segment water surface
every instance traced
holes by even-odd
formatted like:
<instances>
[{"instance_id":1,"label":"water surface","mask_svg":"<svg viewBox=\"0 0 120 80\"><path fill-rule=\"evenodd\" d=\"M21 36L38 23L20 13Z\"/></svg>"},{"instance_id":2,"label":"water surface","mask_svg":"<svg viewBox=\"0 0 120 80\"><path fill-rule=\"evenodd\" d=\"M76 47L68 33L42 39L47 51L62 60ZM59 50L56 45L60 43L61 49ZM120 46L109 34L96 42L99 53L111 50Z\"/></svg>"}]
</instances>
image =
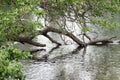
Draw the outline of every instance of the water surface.
<instances>
[{"instance_id":1,"label":"water surface","mask_svg":"<svg viewBox=\"0 0 120 80\"><path fill-rule=\"evenodd\" d=\"M32 60L28 61L22 61L22 62L24 66L24 72L26 76L26 80L120 80L120 45L115 43L104 46L89 46L85 48L79 48L78 45L74 44L75 45L64 45L57 48L54 48L56 45L52 43L46 38L42 36L38 36L37 41L43 43L47 43L46 50L47 51L42 51L37 53L36 56L39 57L44 56L42 55L48 54L48 60L47 62L41 61L36 61ZM100 36L98 38L106 37L117 36L116 40L120 39L120 31L119 33L120 27L117 28L110 31L110 30L103 29L105 30L101 31L101 34L97 34ZM56 36L56 34L51 34L57 41L61 41L60 38L60 36ZM112 20L115 20L119 22L120 20L120 19L119 15ZM32 47L32 46L27 49L34 49L37 47ZM77 32L79 32L78 30ZM27 45L26 47L28 47Z\"/></svg>"}]
</instances>

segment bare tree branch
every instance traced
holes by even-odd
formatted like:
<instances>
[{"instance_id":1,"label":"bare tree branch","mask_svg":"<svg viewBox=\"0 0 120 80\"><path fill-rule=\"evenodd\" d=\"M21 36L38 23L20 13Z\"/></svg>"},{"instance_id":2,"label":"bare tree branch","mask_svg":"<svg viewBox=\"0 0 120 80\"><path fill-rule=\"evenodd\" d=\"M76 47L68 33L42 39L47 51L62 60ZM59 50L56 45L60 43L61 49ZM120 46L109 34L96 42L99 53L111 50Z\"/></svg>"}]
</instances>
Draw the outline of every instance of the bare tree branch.
<instances>
[{"instance_id":1,"label":"bare tree branch","mask_svg":"<svg viewBox=\"0 0 120 80\"><path fill-rule=\"evenodd\" d=\"M47 34L43 36L47 37L51 42L52 42L57 44L60 45L62 44L54 40L48 35Z\"/></svg>"},{"instance_id":2,"label":"bare tree branch","mask_svg":"<svg viewBox=\"0 0 120 80\"><path fill-rule=\"evenodd\" d=\"M81 46L83 47L87 45L86 44L80 40L74 35L71 33L67 31L57 29L52 27L47 27L49 28L44 28L46 29L42 30L38 32L42 35L45 35L49 32L55 32L56 33L65 35L69 37L75 42Z\"/></svg>"},{"instance_id":3,"label":"bare tree branch","mask_svg":"<svg viewBox=\"0 0 120 80\"><path fill-rule=\"evenodd\" d=\"M22 35L21 37L20 35L18 41L22 43L26 43L36 46L45 47L46 45L45 44L41 44L37 42L35 42L31 39L33 39L33 37L27 37Z\"/></svg>"},{"instance_id":4,"label":"bare tree branch","mask_svg":"<svg viewBox=\"0 0 120 80\"><path fill-rule=\"evenodd\" d=\"M114 42L110 39L116 38L117 37L113 37L109 38L100 39L92 41L91 40L88 44L87 42L87 45L97 45L97 43L101 42L103 44L112 43Z\"/></svg>"}]
</instances>

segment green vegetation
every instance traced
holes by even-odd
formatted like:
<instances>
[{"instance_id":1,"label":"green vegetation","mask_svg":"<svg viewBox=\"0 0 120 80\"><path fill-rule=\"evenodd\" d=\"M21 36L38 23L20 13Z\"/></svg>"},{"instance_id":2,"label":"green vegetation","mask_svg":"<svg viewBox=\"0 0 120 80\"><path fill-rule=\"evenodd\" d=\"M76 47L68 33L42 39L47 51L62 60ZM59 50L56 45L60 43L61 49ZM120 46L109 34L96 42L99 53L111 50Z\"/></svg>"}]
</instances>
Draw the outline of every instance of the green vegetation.
<instances>
[{"instance_id":1,"label":"green vegetation","mask_svg":"<svg viewBox=\"0 0 120 80\"><path fill-rule=\"evenodd\" d=\"M71 38L80 45L86 44L82 42L84 41L78 41L80 40L75 37L73 37L73 35L69 33L70 31L66 29L68 25L67 25L66 21L74 22L79 25L81 25L79 27L82 31L82 35L90 40L92 39L85 35L87 34L85 33L93 31L92 30L92 28L86 23L89 23L93 25L105 28L110 29L114 28L118 26L118 23L114 22L111 21L111 20L114 16L114 15L118 13L120 9L120 0L0 0L0 46L5 45L7 45L8 40L9 41L13 43L16 41L21 42L26 42L31 44L36 45L36 43L30 42L30 38L32 42L32 40L34 37L40 34L38 30L36 28L40 28L46 29L46 26L49 27L49 23L54 22L58 24L60 28L60 30L54 29L55 28L50 29L47 31L51 30L52 32L56 32L70 37ZM17 78L24 80L23 72L21 63L17 61L20 59L24 59L30 57L30 53L28 52L23 52L11 46L6 47L5 49L0 48L0 80L7 80L10 78L16 79ZM37 20L34 20L26 18L27 16L31 16L33 13L35 17L36 16L37 16ZM49 38L52 42L57 43L49 37L48 37L47 32L41 32L41 34L45 36ZM40 22L39 19L43 19L44 21L44 23ZM27 37L28 40L26 40L23 36ZM21 35L23 35L22 37L21 39Z\"/></svg>"},{"instance_id":2,"label":"green vegetation","mask_svg":"<svg viewBox=\"0 0 120 80\"><path fill-rule=\"evenodd\" d=\"M31 56L29 52L23 52L13 47L8 47L4 49L0 49L0 80L7 80L11 78L12 79L19 79L24 80L23 69L23 68L20 62L17 61L20 59L25 59L30 57Z\"/></svg>"}]
</instances>

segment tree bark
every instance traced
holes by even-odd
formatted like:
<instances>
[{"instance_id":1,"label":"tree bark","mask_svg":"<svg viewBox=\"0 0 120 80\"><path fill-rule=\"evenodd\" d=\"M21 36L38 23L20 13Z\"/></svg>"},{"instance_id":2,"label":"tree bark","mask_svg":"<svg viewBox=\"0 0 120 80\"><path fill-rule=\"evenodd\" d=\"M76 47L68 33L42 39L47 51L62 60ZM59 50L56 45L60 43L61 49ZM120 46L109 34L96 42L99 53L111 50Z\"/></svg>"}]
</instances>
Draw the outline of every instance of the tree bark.
<instances>
[{"instance_id":1,"label":"tree bark","mask_svg":"<svg viewBox=\"0 0 120 80\"><path fill-rule=\"evenodd\" d=\"M87 34L82 34L84 35L91 41L87 43L86 43L77 38L75 35L67 31L62 29L61 31L61 29L57 29L52 27L48 27L44 29L39 31L39 34L44 36L48 38L50 41L59 45L60 45L62 44L58 42L51 38L47 33L52 32L64 35L68 36L70 38L80 46L82 47L86 47L88 45L98 45L99 41L101 44L106 44L114 42L110 39L116 38L115 37L100 39L94 40L90 38ZM21 35L20 34L19 39L18 41L22 43L26 43L36 46L44 47L47 45L45 44L41 44L37 42L34 42L32 39L36 36L29 36L27 37L23 35Z\"/></svg>"},{"instance_id":2,"label":"tree bark","mask_svg":"<svg viewBox=\"0 0 120 80\"><path fill-rule=\"evenodd\" d=\"M46 51L46 49L34 49L36 50L31 50L30 52L31 54L35 53L39 51Z\"/></svg>"},{"instance_id":3,"label":"tree bark","mask_svg":"<svg viewBox=\"0 0 120 80\"><path fill-rule=\"evenodd\" d=\"M71 38L71 39L82 47L85 47L87 45L85 43L81 41L73 34L67 31L57 29L52 27L47 27L49 28L45 28L44 30L39 31L40 34L46 36L47 33L50 32L55 32L56 33L65 35Z\"/></svg>"},{"instance_id":4,"label":"tree bark","mask_svg":"<svg viewBox=\"0 0 120 80\"><path fill-rule=\"evenodd\" d=\"M54 40L48 35L47 34L43 36L47 37L52 43L55 43L59 45L60 45L62 44Z\"/></svg>"},{"instance_id":5,"label":"tree bark","mask_svg":"<svg viewBox=\"0 0 120 80\"><path fill-rule=\"evenodd\" d=\"M101 44L105 44L112 43L114 42L110 39L112 39L116 37L112 37L110 38L99 39L92 41L91 40L88 44L87 42L87 45L97 45L97 43L101 42Z\"/></svg>"},{"instance_id":6,"label":"tree bark","mask_svg":"<svg viewBox=\"0 0 120 80\"><path fill-rule=\"evenodd\" d=\"M33 39L33 37L27 37L23 35L21 36L20 34L18 41L24 44L25 43L26 43L36 46L45 47L46 45L45 44L41 44L37 42L35 42L31 39Z\"/></svg>"}]
</instances>

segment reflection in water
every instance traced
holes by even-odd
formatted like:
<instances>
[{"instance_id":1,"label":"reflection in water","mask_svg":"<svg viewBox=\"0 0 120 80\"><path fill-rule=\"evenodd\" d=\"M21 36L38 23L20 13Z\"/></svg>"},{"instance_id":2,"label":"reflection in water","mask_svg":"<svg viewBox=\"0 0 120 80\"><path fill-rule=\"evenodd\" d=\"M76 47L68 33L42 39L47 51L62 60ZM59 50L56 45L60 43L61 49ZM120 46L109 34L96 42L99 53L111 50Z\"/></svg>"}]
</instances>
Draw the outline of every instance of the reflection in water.
<instances>
[{"instance_id":1,"label":"reflection in water","mask_svg":"<svg viewBox=\"0 0 120 80\"><path fill-rule=\"evenodd\" d=\"M25 72L27 80L120 80L120 76L119 78L120 72L120 54L119 49L120 45L111 45L98 47L94 46L89 46L86 48L81 49L80 47L76 47L75 45L70 46L70 45L68 46L61 46L50 53L49 57L49 61L47 62L38 62L34 63L31 61L23 61L24 66L25 70ZM53 64L53 60L55 61Z\"/></svg>"},{"instance_id":2,"label":"reflection in water","mask_svg":"<svg viewBox=\"0 0 120 80\"><path fill-rule=\"evenodd\" d=\"M48 54L48 62L31 61L22 61L22 63L23 63L26 76L26 80L120 80L120 50L119 52L120 45L112 44L111 44L107 46L99 46L101 47L93 46L89 46L85 48L81 48L76 46L77 45L68 45L64 46L54 47L55 45L50 42L50 41L42 36L42 39L39 35L37 41L40 42L46 41L44 42L47 43L46 52L41 52L36 55L38 56L45 53ZM117 36L117 39L120 39L119 33L120 27L119 27L115 30L110 31L106 30L103 30L101 33L100 37L113 36ZM115 18L118 22L120 19L120 17L118 16ZM57 38L59 42L59 35ZM75 31L79 32L81 31L77 30ZM56 39L56 35L55 33L55 37ZM55 47L52 49L50 48ZM116 19L117 18L119 19Z\"/></svg>"},{"instance_id":3,"label":"reflection in water","mask_svg":"<svg viewBox=\"0 0 120 80\"><path fill-rule=\"evenodd\" d=\"M118 67L119 65L120 67L120 62L119 64L120 58L119 60L120 55L118 50L120 49L116 49L116 47L120 47L118 46L115 47L115 45L111 47L110 46L106 47L105 46L103 47L97 48L97 50L93 50L93 52L96 54L92 55L91 54L91 58L90 62L92 63L91 67L95 68L92 70L95 72L95 76L93 80L120 80L119 76L120 74L120 73L116 73L118 72L120 68L115 66L116 63ZM113 50L114 48L114 52Z\"/></svg>"}]
</instances>

